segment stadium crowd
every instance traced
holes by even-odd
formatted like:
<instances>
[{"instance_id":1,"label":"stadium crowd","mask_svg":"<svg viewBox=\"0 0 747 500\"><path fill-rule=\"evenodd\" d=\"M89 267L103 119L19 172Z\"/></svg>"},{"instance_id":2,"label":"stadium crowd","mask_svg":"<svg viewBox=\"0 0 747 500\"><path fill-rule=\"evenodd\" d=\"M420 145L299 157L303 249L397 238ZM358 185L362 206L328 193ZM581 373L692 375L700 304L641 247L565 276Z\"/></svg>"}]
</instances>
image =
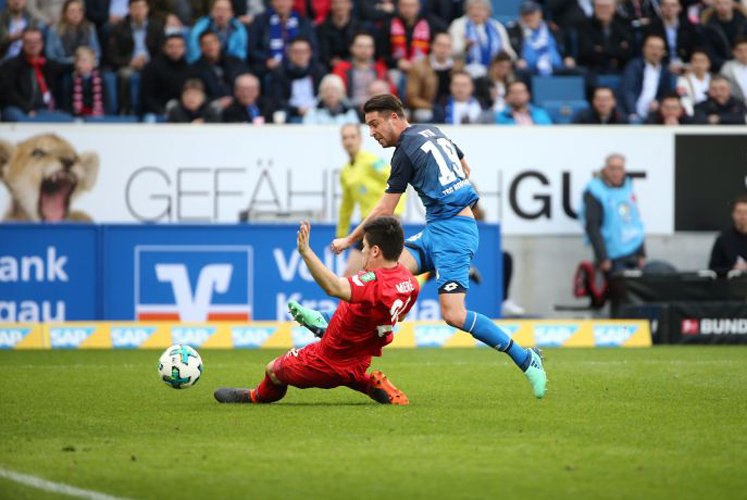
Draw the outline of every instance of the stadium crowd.
<instances>
[{"instance_id":1,"label":"stadium crowd","mask_svg":"<svg viewBox=\"0 0 747 500\"><path fill-rule=\"evenodd\" d=\"M400 95L415 122L459 124L488 123L521 125L580 124L744 124L747 107L747 6L734 0L545 0L541 1L491 0L257 0L0 0L0 100L3 121L117 121L287 123L347 123L360 121L360 108L369 96L390 92ZM513 16L493 16L493 5L514 5Z\"/></svg>"}]
</instances>

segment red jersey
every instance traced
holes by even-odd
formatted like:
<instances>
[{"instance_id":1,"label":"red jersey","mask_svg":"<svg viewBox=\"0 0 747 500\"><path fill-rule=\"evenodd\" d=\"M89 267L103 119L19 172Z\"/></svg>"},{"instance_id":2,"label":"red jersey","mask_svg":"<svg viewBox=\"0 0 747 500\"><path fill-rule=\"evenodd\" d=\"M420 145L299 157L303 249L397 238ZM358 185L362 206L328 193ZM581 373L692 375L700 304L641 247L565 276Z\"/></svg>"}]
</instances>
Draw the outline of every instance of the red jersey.
<instances>
[{"instance_id":1,"label":"red jersey","mask_svg":"<svg viewBox=\"0 0 747 500\"><path fill-rule=\"evenodd\" d=\"M349 302L341 300L319 344L319 353L333 363L357 362L372 356L381 356L383 347L392 341L394 328L400 317L409 311L417 299L419 286L414 276L402 264L392 268L381 268L370 271L362 271L348 279L351 289L351 297Z\"/></svg>"}]
</instances>

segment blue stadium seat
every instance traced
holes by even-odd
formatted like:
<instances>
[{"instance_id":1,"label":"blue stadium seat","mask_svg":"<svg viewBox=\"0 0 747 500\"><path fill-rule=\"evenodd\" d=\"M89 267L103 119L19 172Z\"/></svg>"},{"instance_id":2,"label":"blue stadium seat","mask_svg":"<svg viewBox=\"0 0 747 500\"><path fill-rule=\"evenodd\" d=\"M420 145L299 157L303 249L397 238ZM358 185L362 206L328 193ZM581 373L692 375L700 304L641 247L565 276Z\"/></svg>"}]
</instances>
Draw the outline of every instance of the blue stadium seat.
<instances>
[{"instance_id":1,"label":"blue stadium seat","mask_svg":"<svg viewBox=\"0 0 747 500\"><path fill-rule=\"evenodd\" d=\"M112 115L103 115L105 116L93 117L86 117L85 120L86 123L110 124L123 123L138 123L139 121L138 117L133 115L126 116Z\"/></svg>"},{"instance_id":2,"label":"blue stadium seat","mask_svg":"<svg viewBox=\"0 0 747 500\"><path fill-rule=\"evenodd\" d=\"M596 86L603 86L612 88L616 95L617 95L619 89L621 77L618 75L598 75L596 81Z\"/></svg>"},{"instance_id":3,"label":"blue stadium seat","mask_svg":"<svg viewBox=\"0 0 747 500\"><path fill-rule=\"evenodd\" d=\"M573 118L579 111L588 108L588 103L584 100L550 100L544 102L542 106L552 118L554 124L567 124L571 123Z\"/></svg>"},{"instance_id":4,"label":"blue stadium seat","mask_svg":"<svg viewBox=\"0 0 747 500\"><path fill-rule=\"evenodd\" d=\"M492 16L504 25L509 22L518 20L519 16L519 7L524 0L491 0L492 10Z\"/></svg>"},{"instance_id":5,"label":"blue stadium seat","mask_svg":"<svg viewBox=\"0 0 747 500\"><path fill-rule=\"evenodd\" d=\"M71 123L75 121L71 115L60 113L55 113L53 114L45 114L34 116L29 116L19 117L19 122L47 123Z\"/></svg>"},{"instance_id":6,"label":"blue stadium seat","mask_svg":"<svg viewBox=\"0 0 747 500\"><path fill-rule=\"evenodd\" d=\"M580 76L536 76L532 78L532 89L533 101L541 106L547 101L579 101L584 100L585 96L584 87L584 78Z\"/></svg>"}]
</instances>

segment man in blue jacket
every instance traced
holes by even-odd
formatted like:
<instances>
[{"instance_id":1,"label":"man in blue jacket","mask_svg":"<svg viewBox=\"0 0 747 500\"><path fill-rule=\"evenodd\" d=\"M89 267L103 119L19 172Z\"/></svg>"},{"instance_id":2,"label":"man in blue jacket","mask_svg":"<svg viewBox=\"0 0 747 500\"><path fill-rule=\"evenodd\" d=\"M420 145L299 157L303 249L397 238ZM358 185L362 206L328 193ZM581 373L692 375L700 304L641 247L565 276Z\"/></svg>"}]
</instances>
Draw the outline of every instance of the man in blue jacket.
<instances>
[{"instance_id":1,"label":"man in blue jacket","mask_svg":"<svg viewBox=\"0 0 747 500\"><path fill-rule=\"evenodd\" d=\"M644 240L644 228L633 189L631 179L626 176L624 156L614 153L606 157L605 166L600 172L585 188L578 220L584 225L588 239L593 248L597 265L603 272L612 272L620 270L643 267L645 255Z\"/></svg>"},{"instance_id":2,"label":"man in blue jacket","mask_svg":"<svg viewBox=\"0 0 747 500\"><path fill-rule=\"evenodd\" d=\"M495 120L496 124L511 125L551 125L552 121L549 115L545 110L530 104L531 95L525 82L521 81L515 81L507 84L505 100L507 105L505 109L501 112L496 113Z\"/></svg>"},{"instance_id":3,"label":"man in blue jacket","mask_svg":"<svg viewBox=\"0 0 747 500\"><path fill-rule=\"evenodd\" d=\"M232 5L229 0L215 0L209 16L202 17L196 21L189 34L187 61L191 64L195 62L201 57L200 44L201 34L207 31L212 31L218 36L223 54L237 58L243 61L247 59L248 34L246 28L238 19L234 17Z\"/></svg>"},{"instance_id":4,"label":"man in blue jacket","mask_svg":"<svg viewBox=\"0 0 747 500\"><path fill-rule=\"evenodd\" d=\"M632 60L626 67L621 80L620 87L623 112L628 118L630 123L641 123L651 111L657 111L660 99L666 94L673 90L673 78L666 66L662 64L665 54L666 41L660 36L652 33L645 40L643 50L643 57Z\"/></svg>"}]
</instances>

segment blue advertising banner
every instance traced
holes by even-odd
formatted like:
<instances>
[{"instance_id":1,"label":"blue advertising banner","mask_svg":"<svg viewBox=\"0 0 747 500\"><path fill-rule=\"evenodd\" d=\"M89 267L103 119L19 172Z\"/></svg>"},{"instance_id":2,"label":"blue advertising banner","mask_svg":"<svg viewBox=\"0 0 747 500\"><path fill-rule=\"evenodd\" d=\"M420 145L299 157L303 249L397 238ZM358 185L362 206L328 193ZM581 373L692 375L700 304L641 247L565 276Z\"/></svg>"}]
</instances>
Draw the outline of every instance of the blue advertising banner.
<instances>
[{"instance_id":1,"label":"blue advertising banner","mask_svg":"<svg viewBox=\"0 0 747 500\"><path fill-rule=\"evenodd\" d=\"M0 224L0 323L30 323L97 318L101 317L98 264L99 242L99 229L91 225L14 224Z\"/></svg>"},{"instance_id":2,"label":"blue advertising banner","mask_svg":"<svg viewBox=\"0 0 747 500\"><path fill-rule=\"evenodd\" d=\"M0 225L0 322L121 320L205 322L209 321L288 320L285 303L291 299L320 310L333 310L337 301L327 297L314 282L296 248L296 226L267 224L235 225L208 225L110 225L98 226ZM502 299L502 264L499 226L492 224L480 224L480 247L473 262L482 276L481 284L471 283L468 306L494 318L499 318ZM339 275L344 272L347 255L335 255L329 248L335 229L333 224L312 225L311 246L324 263ZM425 285L409 316L413 320L440 320L436 285L433 279ZM423 226L405 226L406 236L415 235Z\"/></svg>"}]
</instances>

